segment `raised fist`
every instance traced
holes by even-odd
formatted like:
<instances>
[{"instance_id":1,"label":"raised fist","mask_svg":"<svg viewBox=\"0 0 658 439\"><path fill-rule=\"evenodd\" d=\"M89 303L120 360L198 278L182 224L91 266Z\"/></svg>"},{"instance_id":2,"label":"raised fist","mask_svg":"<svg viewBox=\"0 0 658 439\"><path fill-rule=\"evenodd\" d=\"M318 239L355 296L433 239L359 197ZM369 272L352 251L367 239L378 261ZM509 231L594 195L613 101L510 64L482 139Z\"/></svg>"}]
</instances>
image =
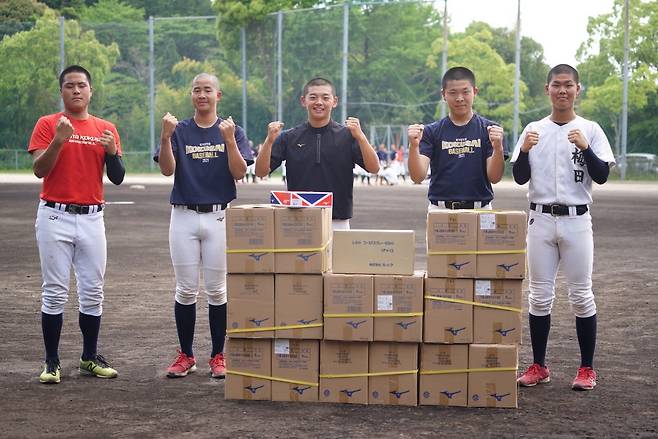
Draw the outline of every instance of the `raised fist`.
<instances>
[{"instance_id":1,"label":"raised fist","mask_svg":"<svg viewBox=\"0 0 658 439\"><path fill-rule=\"evenodd\" d=\"M408 127L408 137L410 146L418 147L423 135L424 128L424 124L413 124Z\"/></svg>"},{"instance_id":2,"label":"raised fist","mask_svg":"<svg viewBox=\"0 0 658 439\"><path fill-rule=\"evenodd\" d=\"M170 138L173 134L178 123L178 121L176 117L167 112L162 119L162 132L161 137L166 138Z\"/></svg>"},{"instance_id":3,"label":"raised fist","mask_svg":"<svg viewBox=\"0 0 658 439\"><path fill-rule=\"evenodd\" d=\"M57 122L56 127L56 136L59 140L63 142L70 138L74 131L73 125L68 118L62 115Z\"/></svg>"},{"instance_id":4,"label":"raised fist","mask_svg":"<svg viewBox=\"0 0 658 439\"><path fill-rule=\"evenodd\" d=\"M224 139L225 140L229 138L234 138L235 132L235 128L236 126L231 116L228 117L228 118L221 121L219 125L219 129Z\"/></svg>"}]
</instances>

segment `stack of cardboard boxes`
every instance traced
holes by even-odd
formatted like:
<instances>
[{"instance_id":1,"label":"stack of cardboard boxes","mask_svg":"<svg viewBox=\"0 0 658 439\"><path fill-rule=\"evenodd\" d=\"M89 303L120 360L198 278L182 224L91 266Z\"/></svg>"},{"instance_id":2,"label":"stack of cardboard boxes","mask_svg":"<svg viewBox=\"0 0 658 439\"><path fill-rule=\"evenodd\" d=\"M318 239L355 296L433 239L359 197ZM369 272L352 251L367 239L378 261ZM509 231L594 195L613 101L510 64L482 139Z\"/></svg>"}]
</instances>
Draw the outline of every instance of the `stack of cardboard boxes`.
<instances>
[{"instance_id":1,"label":"stack of cardboard boxes","mask_svg":"<svg viewBox=\"0 0 658 439\"><path fill-rule=\"evenodd\" d=\"M525 252L526 216L524 212L463 211L431 211L427 218L427 278L425 282L425 308L424 343L421 348L420 387L420 404L480 407L517 407L516 373L518 345L521 341L522 281L525 275Z\"/></svg>"},{"instance_id":2,"label":"stack of cardboard boxes","mask_svg":"<svg viewBox=\"0 0 658 439\"><path fill-rule=\"evenodd\" d=\"M318 401L319 342L322 338L322 322L323 274L330 266L331 208L294 209L257 205L230 207L227 212L227 277L228 303L226 356L228 373L225 390L225 398L285 401Z\"/></svg>"},{"instance_id":3,"label":"stack of cardboard boxes","mask_svg":"<svg viewBox=\"0 0 658 439\"><path fill-rule=\"evenodd\" d=\"M335 230L331 244L331 209L258 206L231 207L227 212L228 324L226 398L286 401L316 401L359 404L438 405L481 407L517 407L516 375L517 353L521 332L521 284L525 274L525 245L526 215L522 212L437 211L427 214L427 275L414 271L415 240L413 230Z\"/></svg>"}]
</instances>

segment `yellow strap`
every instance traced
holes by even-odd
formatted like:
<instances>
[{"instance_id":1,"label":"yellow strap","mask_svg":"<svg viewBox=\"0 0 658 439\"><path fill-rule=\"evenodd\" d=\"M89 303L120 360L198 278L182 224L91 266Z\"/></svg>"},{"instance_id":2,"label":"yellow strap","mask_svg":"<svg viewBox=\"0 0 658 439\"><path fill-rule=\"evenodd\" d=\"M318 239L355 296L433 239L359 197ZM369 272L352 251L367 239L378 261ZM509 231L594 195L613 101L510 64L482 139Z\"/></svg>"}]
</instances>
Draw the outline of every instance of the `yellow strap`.
<instances>
[{"instance_id":1,"label":"yellow strap","mask_svg":"<svg viewBox=\"0 0 658 439\"><path fill-rule=\"evenodd\" d=\"M474 368L442 370L421 370L420 373L422 375L431 375L450 374L476 372L494 372L513 371L517 371L518 368L507 367L505 368Z\"/></svg>"},{"instance_id":2,"label":"yellow strap","mask_svg":"<svg viewBox=\"0 0 658 439\"><path fill-rule=\"evenodd\" d=\"M226 374L230 374L261 379L286 383L306 385L314 387L318 387L319 385L318 383L302 381L288 379L276 377L262 375L228 370L226 370Z\"/></svg>"},{"instance_id":3,"label":"yellow strap","mask_svg":"<svg viewBox=\"0 0 658 439\"><path fill-rule=\"evenodd\" d=\"M387 376L403 375L414 374L418 373L418 369L414 370L403 371L381 372L360 373L352 374L320 374L319 377L331 379L332 378L341 378L364 377Z\"/></svg>"},{"instance_id":4,"label":"yellow strap","mask_svg":"<svg viewBox=\"0 0 658 439\"><path fill-rule=\"evenodd\" d=\"M429 296L424 296L425 299L454 303L470 305L482 307L502 310L516 312L521 313L522 309L520 308L498 305L482 303L470 301L459 299L446 298L435 296Z\"/></svg>"},{"instance_id":5,"label":"yellow strap","mask_svg":"<svg viewBox=\"0 0 658 439\"><path fill-rule=\"evenodd\" d=\"M486 251L482 250L462 251L428 251L427 254L430 255L478 255L507 254L525 254L527 250L524 249L520 250L496 250Z\"/></svg>"},{"instance_id":6,"label":"yellow strap","mask_svg":"<svg viewBox=\"0 0 658 439\"><path fill-rule=\"evenodd\" d=\"M383 313L326 313L322 315L326 318L357 318L362 317L366 318L373 317L412 317L421 316L424 314L421 312L399 313Z\"/></svg>"},{"instance_id":7,"label":"yellow strap","mask_svg":"<svg viewBox=\"0 0 658 439\"><path fill-rule=\"evenodd\" d=\"M276 330L295 329L313 328L318 327L322 327L324 323L317 323L315 324L301 325L303 324L295 325L274 326L266 327L249 328L233 329L228 329L226 333L237 333L256 332L260 332Z\"/></svg>"},{"instance_id":8,"label":"yellow strap","mask_svg":"<svg viewBox=\"0 0 658 439\"><path fill-rule=\"evenodd\" d=\"M248 249L227 249L226 254L245 253L254 253L258 252L265 253L280 253L303 252L319 252L325 250L331 241L328 241L320 247L314 248L270 248Z\"/></svg>"}]
</instances>

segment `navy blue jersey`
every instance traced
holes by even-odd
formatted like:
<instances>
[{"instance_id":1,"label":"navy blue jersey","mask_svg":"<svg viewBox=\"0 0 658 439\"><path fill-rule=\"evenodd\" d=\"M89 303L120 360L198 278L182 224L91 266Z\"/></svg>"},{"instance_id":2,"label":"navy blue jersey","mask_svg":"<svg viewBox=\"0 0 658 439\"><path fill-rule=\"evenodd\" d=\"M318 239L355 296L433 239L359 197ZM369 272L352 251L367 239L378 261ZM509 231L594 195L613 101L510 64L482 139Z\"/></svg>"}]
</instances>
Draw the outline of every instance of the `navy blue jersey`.
<instances>
[{"instance_id":1,"label":"navy blue jersey","mask_svg":"<svg viewBox=\"0 0 658 439\"><path fill-rule=\"evenodd\" d=\"M211 128L200 128L192 118L179 122L171 138L172 150L176 163L174 183L170 199L171 204L221 204L230 202L236 198L236 187L234 179L229 170L227 147L219 129L220 117ZM235 138L241 154L248 164L253 163L252 153L243 129L236 125ZM158 147L153 160L158 161L160 151Z\"/></svg>"},{"instance_id":2,"label":"navy blue jersey","mask_svg":"<svg viewBox=\"0 0 658 439\"><path fill-rule=\"evenodd\" d=\"M308 122L282 132L275 141L272 147L270 166L272 171L279 167L282 161L286 161L287 188L291 191L310 191L333 192L334 202L332 215L334 219L348 219L352 217L353 207L353 169L355 164L365 168L360 147L347 128L331 120L327 126L320 128L314 128Z\"/></svg>"},{"instance_id":3,"label":"navy blue jersey","mask_svg":"<svg viewBox=\"0 0 658 439\"><path fill-rule=\"evenodd\" d=\"M491 201L493 197L493 191L487 175L486 161L493 153L493 148L488 136L487 127L498 124L478 115L474 114L472 118L466 125L457 126L447 117L425 126L420 145L419 152L430 159L431 177L428 193L429 201Z\"/></svg>"}]
</instances>

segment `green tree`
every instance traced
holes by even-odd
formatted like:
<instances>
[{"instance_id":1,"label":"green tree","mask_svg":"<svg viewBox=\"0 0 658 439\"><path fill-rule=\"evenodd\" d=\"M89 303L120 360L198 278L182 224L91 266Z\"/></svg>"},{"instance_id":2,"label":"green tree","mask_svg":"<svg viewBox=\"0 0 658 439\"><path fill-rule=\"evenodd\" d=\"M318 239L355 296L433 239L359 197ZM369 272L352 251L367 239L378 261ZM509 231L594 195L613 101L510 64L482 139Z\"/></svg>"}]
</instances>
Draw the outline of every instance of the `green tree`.
<instances>
[{"instance_id":1,"label":"green tree","mask_svg":"<svg viewBox=\"0 0 658 439\"><path fill-rule=\"evenodd\" d=\"M623 0L616 0L611 12L590 19L588 25L589 38L580 47L577 56L580 61L578 66L584 88L580 108L584 116L597 120L607 133L618 154L620 143L620 116L622 109L622 71L624 40ZM651 152L658 153L658 113L656 113L656 95L658 91L658 40L655 33L658 28L658 1L630 0L629 67L629 97L628 101L629 117L629 152Z\"/></svg>"},{"instance_id":2,"label":"green tree","mask_svg":"<svg viewBox=\"0 0 658 439\"><path fill-rule=\"evenodd\" d=\"M54 11L46 11L43 17L39 19L33 29L5 37L0 43L0 59L10 59L14 61L3 65L3 74L0 78L0 108L2 112L0 119L0 148L22 148L26 145L35 122L42 115L57 111L59 107L58 78L60 67L58 39L52 37L58 34L59 25ZM93 78L94 96L91 107L92 112L98 113L104 90L104 84L112 66L120 54L116 45L104 46L97 41L93 32L82 32L77 22L67 21L65 29L67 43L66 48L66 59L69 64L81 64L89 69Z\"/></svg>"},{"instance_id":3,"label":"green tree","mask_svg":"<svg viewBox=\"0 0 658 439\"><path fill-rule=\"evenodd\" d=\"M22 30L27 30L31 28L39 17L44 13L46 6L34 0L0 0L0 41L6 35L10 35Z\"/></svg>"}]
</instances>

